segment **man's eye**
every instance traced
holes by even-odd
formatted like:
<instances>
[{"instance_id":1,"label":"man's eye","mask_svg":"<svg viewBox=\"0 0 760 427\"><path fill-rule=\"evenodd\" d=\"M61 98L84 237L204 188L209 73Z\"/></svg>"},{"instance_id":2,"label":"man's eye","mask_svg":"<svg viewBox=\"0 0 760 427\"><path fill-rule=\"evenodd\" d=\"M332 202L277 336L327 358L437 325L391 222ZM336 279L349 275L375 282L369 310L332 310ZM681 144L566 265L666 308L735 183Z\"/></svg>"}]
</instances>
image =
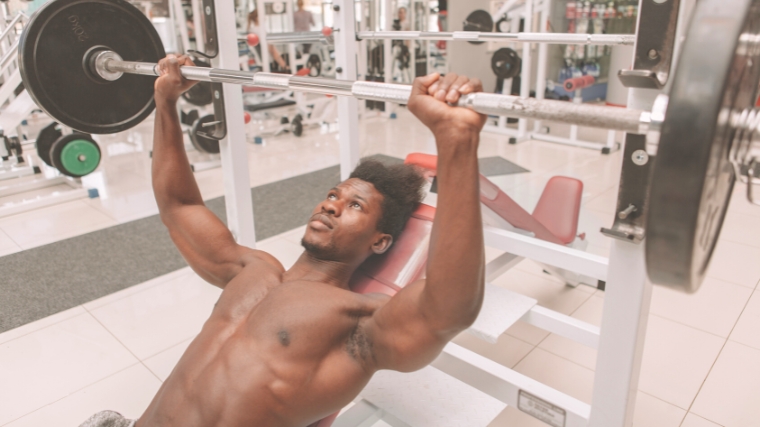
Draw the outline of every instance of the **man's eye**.
<instances>
[{"instance_id":1,"label":"man's eye","mask_svg":"<svg viewBox=\"0 0 760 427\"><path fill-rule=\"evenodd\" d=\"M336 199L336 196L332 194L331 194L326 197L330 200L332 200Z\"/></svg>"},{"instance_id":2,"label":"man's eye","mask_svg":"<svg viewBox=\"0 0 760 427\"><path fill-rule=\"evenodd\" d=\"M361 209L361 205L355 202L354 201L351 205L351 207L355 208L356 209Z\"/></svg>"}]
</instances>

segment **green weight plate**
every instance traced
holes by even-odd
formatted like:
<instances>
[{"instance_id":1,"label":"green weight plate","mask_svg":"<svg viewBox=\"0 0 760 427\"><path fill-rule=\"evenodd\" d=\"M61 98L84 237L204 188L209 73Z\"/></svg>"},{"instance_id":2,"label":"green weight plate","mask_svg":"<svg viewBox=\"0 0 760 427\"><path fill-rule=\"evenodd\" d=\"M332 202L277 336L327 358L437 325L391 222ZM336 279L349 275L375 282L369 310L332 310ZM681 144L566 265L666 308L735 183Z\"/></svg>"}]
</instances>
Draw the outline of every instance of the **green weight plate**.
<instances>
[{"instance_id":1,"label":"green weight plate","mask_svg":"<svg viewBox=\"0 0 760 427\"><path fill-rule=\"evenodd\" d=\"M214 115L206 115L195 121L190 131L190 139L193 146L199 151L205 153L218 154L220 151L219 141L197 134L200 132L210 133L214 127L204 128L203 124L215 121Z\"/></svg>"},{"instance_id":2,"label":"green weight plate","mask_svg":"<svg viewBox=\"0 0 760 427\"><path fill-rule=\"evenodd\" d=\"M721 230L735 178L728 155L735 132L729 122L730 114L754 107L760 75L760 44L756 41L760 28L760 0L700 0L695 5L673 79L653 171L647 218L646 253L647 272L652 282L677 288L689 292L696 291L701 284Z\"/></svg>"},{"instance_id":3,"label":"green weight plate","mask_svg":"<svg viewBox=\"0 0 760 427\"><path fill-rule=\"evenodd\" d=\"M81 177L92 173L99 165L101 158L101 153L98 144L94 141L90 135L81 133L73 133L59 138L53 145L50 151L50 157L53 164L59 171L65 175L73 177Z\"/></svg>"},{"instance_id":4,"label":"green weight plate","mask_svg":"<svg viewBox=\"0 0 760 427\"><path fill-rule=\"evenodd\" d=\"M114 82L107 82L93 75L86 63L86 53L108 48L128 61L156 62L165 56L161 40L149 19L141 12L125 0L52 0L40 8L30 19L19 41L19 66L24 85L39 107L57 121L80 131L99 134L113 133L129 129L147 117L154 110L153 93L154 77L125 74Z\"/></svg>"},{"instance_id":5,"label":"green weight plate","mask_svg":"<svg viewBox=\"0 0 760 427\"><path fill-rule=\"evenodd\" d=\"M53 145L62 135L58 122L54 122L40 130L35 143L38 156L47 165L52 167L53 165L50 158L50 151Z\"/></svg>"}]
</instances>

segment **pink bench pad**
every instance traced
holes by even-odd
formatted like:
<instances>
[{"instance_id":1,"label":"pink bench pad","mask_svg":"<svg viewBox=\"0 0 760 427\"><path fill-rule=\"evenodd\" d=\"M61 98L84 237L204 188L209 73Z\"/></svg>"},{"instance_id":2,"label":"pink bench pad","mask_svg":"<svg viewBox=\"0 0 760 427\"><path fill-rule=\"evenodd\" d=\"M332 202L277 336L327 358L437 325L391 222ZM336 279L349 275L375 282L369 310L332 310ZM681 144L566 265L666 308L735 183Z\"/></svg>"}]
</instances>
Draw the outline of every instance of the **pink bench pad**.
<instances>
[{"instance_id":1,"label":"pink bench pad","mask_svg":"<svg viewBox=\"0 0 760 427\"><path fill-rule=\"evenodd\" d=\"M480 198L482 203L497 214L514 227L534 233L537 238L554 243L564 245L571 243L576 237L578 219L583 188L582 182L573 178L559 176L551 178L544 189L540 200L532 215L525 210L498 187L484 176L480 174ZM437 167L437 156L419 153L410 153L404 163L413 164L428 170L435 171Z\"/></svg>"}]
</instances>

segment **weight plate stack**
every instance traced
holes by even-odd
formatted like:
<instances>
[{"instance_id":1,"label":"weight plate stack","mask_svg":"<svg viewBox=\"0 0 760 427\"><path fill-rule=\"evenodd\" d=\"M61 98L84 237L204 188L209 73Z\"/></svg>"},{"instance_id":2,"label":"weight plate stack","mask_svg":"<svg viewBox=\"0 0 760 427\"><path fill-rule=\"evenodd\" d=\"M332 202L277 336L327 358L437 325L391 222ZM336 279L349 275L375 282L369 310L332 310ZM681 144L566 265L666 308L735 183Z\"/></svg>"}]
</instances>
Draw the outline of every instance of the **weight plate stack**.
<instances>
[{"instance_id":1,"label":"weight plate stack","mask_svg":"<svg viewBox=\"0 0 760 427\"><path fill-rule=\"evenodd\" d=\"M192 145L197 150L204 153L216 154L220 153L220 147L219 142L220 141L197 134L200 132L205 132L204 124L216 121L215 120L214 115L206 115L196 120L191 129L189 134Z\"/></svg>"},{"instance_id":2,"label":"weight plate stack","mask_svg":"<svg viewBox=\"0 0 760 427\"><path fill-rule=\"evenodd\" d=\"M60 122L82 132L101 134L115 133L135 126L154 110L153 92L154 78L137 75L125 74L116 81L108 82L93 74L85 60L90 52L109 48L127 61L156 62L165 56L161 39L149 19L137 8L124 0L55 0L45 4L31 17L19 41L19 68L26 88L34 100L46 113Z\"/></svg>"},{"instance_id":3,"label":"weight plate stack","mask_svg":"<svg viewBox=\"0 0 760 427\"><path fill-rule=\"evenodd\" d=\"M101 159L101 152L98 144L94 140L91 135L77 132L60 137L53 145L50 151L50 158L53 166L65 175L72 177L80 177L88 175L97 169Z\"/></svg>"},{"instance_id":4,"label":"weight plate stack","mask_svg":"<svg viewBox=\"0 0 760 427\"><path fill-rule=\"evenodd\" d=\"M760 44L744 36L760 34L760 0L701 0L696 3L674 75L654 165L647 218L646 253L647 272L652 282L692 292L697 290L703 279L720 233L735 180L734 170L729 160L729 152L736 131L731 124L730 115L754 107L760 76Z\"/></svg>"},{"instance_id":5,"label":"weight plate stack","mask_svg":"<svg viewBox=\"0 0 760 427\"><path fill-rule=\"evenodd\" d=\"M50 156L50 151L53 145L62 135L58 122L53 122L41 130L38 135L35 143L38 156L43 162L49 166L53 167Z\"/></svg>"}]
</instances>

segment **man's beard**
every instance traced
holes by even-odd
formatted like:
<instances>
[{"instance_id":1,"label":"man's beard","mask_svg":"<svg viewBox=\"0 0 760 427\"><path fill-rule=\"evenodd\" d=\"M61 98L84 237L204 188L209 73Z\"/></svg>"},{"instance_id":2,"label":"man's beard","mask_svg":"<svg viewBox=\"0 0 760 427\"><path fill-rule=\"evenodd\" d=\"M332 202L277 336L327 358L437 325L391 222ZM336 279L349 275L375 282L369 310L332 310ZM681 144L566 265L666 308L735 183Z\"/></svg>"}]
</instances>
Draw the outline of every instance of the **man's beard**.
<instances>
[{"instance_id":1,"label":"man's beard","mask_svg":"<svg viewBox=\"0 0 760 427\"><path fill-rule=\"evenodd\" d=\"M331 242L325 245L318 245L307 241L305 237L301 239L301 244L310 255L317 259L328 261L336 261L340 260L339 252L336 246Z\"/></svg>"}]
</instances>

